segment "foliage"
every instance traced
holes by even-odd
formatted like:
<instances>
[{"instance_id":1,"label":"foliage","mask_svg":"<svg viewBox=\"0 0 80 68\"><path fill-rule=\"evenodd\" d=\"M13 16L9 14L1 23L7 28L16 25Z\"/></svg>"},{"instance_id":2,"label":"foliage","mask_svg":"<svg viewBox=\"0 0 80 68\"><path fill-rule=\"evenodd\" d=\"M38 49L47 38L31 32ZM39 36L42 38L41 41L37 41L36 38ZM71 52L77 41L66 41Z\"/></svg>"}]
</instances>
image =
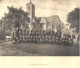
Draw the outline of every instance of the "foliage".
<instances>
[{"instance_id":1,"label":"foliage","mask_svg":"<svg viewBox=\"0 0 80 68\"><path fill-rule=\"evenodd\" d=\"M70 23L71 23L71 28L76 28L76 32L79 32L79 8L75 8L74 10L68 13L67 21Z\"/></svg>"},{"instance_id":2,"label":"foliage","mask_svg":"<svg viewBox=\"0 0 80 68\"><path fill-rule=\"evenodd\" d=\"M13 27L18 28L22 25L23 26L27 25L28 21L29 23L28 13L24 11L23 10L22 8L16 9L18 8L14 8L12 5L12 7L8 7L9 12L6 14L5 12L5 17L2 18L2 22L4 23L4 30L8 32L6 33L10 33L10 31L11 31Z\"/></svg>"}]
</instances>

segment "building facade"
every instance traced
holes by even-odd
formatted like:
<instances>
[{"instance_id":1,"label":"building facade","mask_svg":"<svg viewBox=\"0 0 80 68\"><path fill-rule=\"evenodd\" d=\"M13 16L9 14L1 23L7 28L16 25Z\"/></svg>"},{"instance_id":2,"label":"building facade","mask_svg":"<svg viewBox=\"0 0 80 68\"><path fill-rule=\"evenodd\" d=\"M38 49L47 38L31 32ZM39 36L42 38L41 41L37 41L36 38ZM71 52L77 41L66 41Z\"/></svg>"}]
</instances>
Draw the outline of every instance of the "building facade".
<instances>
[{"instance_id":1,"label":"building facade","mask_svg":"<svg viewBox=\"0 0 80 68\"><path fill-rule=\"evenodd\" d=\"M39 29L40 27L40 30L45 30L45 31L48 30L53 30L57 32L58 31L62 31L62 23L58 15L54 15L49 17L35 17L35 5L30 1L27 5L27 9L28 15L30 19L29 28L30 31L34 29L36 26L36 29ZM34 27L34 25L35 25L35 26ZM41 29L41 28L42 28L43 29Z\"/></svg>"},{"instance_id":2,"label":"building facade","mask_svg":"<svg viewBox=\"0 0 80 68\"><path fill-rule=\"evenodd\" d=\"M20 41L31 42L36 41L34 42L38 41L40 42L41 41L46 42L44 41L49 42L50 41L51 42L55 40L53 39L59 38L60 40L62 29L62 23L59 17L57 16L59 15L53 15L49 17L36 17L35 14L35 5L30 1L27 5L27 10L28 16L30 19L30 21L28 25L28 29L22 30L24 29L20 30L16 30L16 32L14 29L13 33L12 37L13 35L13 39L17 40L19 42Z\"/></svg>"}]
</instances>

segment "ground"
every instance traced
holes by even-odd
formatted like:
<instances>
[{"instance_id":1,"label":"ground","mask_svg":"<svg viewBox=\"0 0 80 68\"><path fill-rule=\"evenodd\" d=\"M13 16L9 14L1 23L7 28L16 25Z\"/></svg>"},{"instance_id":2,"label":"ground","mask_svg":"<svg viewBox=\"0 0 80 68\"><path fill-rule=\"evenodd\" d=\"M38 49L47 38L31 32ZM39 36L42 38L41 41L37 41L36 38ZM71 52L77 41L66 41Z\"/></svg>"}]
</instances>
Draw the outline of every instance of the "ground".
<instances>
[{"instance_id":1,"label":"ground","mask_svg":"<svg viewBox=\"0 0 80 68\"><path fill-rule=\"evenodd\" d=\"M0 56L78 56L79 54L79 46L77 45L69 46L65 45L53 44L42 44L28 43L20 43L12 44L10 41L9 43L5 42L4 43L0 43Z\"/></svg>"}]
</instances>

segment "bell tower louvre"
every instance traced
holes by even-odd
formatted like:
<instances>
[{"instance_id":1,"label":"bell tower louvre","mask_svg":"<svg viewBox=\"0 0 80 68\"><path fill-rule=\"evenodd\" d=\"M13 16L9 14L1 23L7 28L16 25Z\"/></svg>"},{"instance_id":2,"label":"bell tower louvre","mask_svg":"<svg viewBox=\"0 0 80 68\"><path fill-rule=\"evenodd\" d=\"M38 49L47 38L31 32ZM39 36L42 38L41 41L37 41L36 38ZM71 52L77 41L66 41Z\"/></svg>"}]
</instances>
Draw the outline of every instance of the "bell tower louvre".
<instances>
[{"instance_id":1,"label":"bell tower louvre","mask_svg":"<svg viewBox=\"0 0 80 68\"><path fill-rule=\"evenodd\" d=\"M29 15L30 21L34 19L33 18L35 17L35 6L31 1L31 0L30 1L27 5L27 11Z\"/></svg>"}]
</instances>

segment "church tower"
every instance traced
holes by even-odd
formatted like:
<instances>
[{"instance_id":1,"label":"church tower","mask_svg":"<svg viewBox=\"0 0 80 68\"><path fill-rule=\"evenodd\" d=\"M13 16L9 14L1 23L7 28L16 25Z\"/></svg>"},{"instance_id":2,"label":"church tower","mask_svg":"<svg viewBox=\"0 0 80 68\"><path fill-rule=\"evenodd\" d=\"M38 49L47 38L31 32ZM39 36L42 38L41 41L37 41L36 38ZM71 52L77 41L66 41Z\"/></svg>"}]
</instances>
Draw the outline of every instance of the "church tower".
<instances>
[{"instance_id":1,"label":"church tower","mask_svg":"<svg viewBox=\"0 0 80 68\"><path fill-rule=\"evenodd\" d=\"M31 1L31 0L30 1L27 5L27 8L28 16L30 19L29 28L29 32L30 34L33 27L32 23L35 16L35 6Z\"/></svg>"},{"instance_id":2,"label":"church tower","mask_svg":"<svg viewBox=\"0 0 80 68\"><path fill-rule=\"evenodd\" d=\"M35 6L31 1L31 0L30 1L27 5L27 10L29 11L27 11L29 15L30 21L33 20L34 16L35 18Z\"/></svg>"}]
</instances>

